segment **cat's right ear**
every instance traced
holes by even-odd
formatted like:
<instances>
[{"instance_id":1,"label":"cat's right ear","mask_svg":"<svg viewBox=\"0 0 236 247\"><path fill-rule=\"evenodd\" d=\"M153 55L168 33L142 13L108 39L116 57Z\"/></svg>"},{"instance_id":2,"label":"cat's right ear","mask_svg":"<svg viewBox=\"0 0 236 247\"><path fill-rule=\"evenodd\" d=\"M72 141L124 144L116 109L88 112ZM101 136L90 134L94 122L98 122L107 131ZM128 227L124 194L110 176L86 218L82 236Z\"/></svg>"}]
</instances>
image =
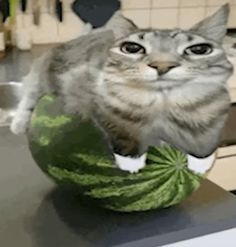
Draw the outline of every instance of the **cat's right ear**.
<instances>
[{"instance_id":1,"label":"cat's right ear","mask_svg":"<svg viewBox=\"0 0 236 247\"><path fill-rule=\"evenodd\" d=\"M208 17L191 28L190 31L193 31L203 35L211 39L213 39L219 42L222 42L227 30L227 24L229 13L229 4L225 4L215 13L212 16Z\"/></svg>"},{"instance_id":2,"label":"cat's right ear","mask_svg":"<svg viewBox=\"0 0 236 247\"><path fill-rule=\"evenodd\" d=\"M105 26L106 29L112 30L114 34L116 39L118 39L126 36L133 32L134 32L139 29L138 28L131 20L127 18L122 15L121 11L116 11L115 13L107 23Z\"/></svg>"}]
</instances>

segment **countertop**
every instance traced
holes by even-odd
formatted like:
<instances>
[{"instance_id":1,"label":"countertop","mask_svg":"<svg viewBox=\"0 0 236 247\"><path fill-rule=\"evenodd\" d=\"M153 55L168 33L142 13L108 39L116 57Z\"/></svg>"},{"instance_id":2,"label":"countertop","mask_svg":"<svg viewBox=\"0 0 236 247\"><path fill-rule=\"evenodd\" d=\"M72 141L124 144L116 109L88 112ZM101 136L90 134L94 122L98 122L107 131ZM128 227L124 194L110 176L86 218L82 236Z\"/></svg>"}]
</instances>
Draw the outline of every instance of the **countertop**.
<instances>
[{"instance_id":1,"label":"countertop","mask_svg":"<svg viewBox=\"0 0 236 247\"><path fill-rule=\"evenodd\" d=\"M215 232L236 228L236 197L207 180L203 181L200 189L180 205L162 210L143 213L123 214L97 208L93 205L85 204L68 193L55 186L37 166L33 160L27 146L27 140L23 137L13 136L7 127L0 127L0 155L1 159L0 166L0 246L9 247L103 247L155 247Z\"/></svg>"}]
</instances>

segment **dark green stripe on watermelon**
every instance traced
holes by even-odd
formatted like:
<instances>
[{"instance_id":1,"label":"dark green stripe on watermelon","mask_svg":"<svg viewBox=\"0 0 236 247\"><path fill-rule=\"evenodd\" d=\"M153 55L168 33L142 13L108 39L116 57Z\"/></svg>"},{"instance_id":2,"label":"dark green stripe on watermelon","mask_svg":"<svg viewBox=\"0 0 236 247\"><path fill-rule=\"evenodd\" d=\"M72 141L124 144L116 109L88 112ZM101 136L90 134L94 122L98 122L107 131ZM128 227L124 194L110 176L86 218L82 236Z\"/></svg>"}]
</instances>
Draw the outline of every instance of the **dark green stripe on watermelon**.
<instances>
[{"instance_id":1,"label":"dark green stripe on watermelon","mask_svg":"<svg viewBox=\"0 0 236 247\"><path fill-rule=\"evenodd\" d=\"M63 114L62 108L62 103L56 97L48 95L42 98L34 111L29 132L29 141L30 149L35 160L44 172L45 172L59 184L63 186L68 186L74 189L80 194L95 200L99 205L113 210L125 212L140 211L167 207L179 203L194 192L200 185L201 177L188 169L186 155L175 149L167 145L160 148L154 147L149 148L147 157L146 166L141 172L134 174L119 170L114 164L114 159L108 144L103 135L103 132L90 121L83 121L77 116L70 116Z\"/></svg>"}]
</instances>

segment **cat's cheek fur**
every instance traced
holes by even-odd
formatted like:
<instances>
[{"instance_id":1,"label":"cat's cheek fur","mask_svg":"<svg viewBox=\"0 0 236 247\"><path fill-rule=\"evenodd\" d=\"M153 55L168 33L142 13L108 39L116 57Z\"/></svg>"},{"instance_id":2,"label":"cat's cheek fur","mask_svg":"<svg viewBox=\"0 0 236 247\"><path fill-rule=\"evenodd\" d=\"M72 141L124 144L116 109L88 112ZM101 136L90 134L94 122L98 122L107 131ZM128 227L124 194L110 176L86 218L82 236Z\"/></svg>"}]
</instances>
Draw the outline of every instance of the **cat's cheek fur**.
<instances>
[{"instance_id":1,"label":"cat's cheek fur","mask_svg":"<svg viewBox=\"0 0 236 247\"><path fill-rule=\"evenodd\" d=\"M145 167L146 159L146 154L144 154L141 156L137 158L135 158L124 156L118 154L114 154L115 158L116 165L121 169L121 170L130 172L131 173L136 173L140 170Z\"/></svg>"},{"instance_id":2,"label":"cat's cheek fur","mask_svg":"<svg viewBox=\"0 0 236 247\"><path fill-rule=\"evenodd\" d=\"M153 81L158 79L158 75L157 70L150 67L145 64L140 64L138 65L140 73L140 74L143 80L149 81Z\"/></svg>"}]
</instances>

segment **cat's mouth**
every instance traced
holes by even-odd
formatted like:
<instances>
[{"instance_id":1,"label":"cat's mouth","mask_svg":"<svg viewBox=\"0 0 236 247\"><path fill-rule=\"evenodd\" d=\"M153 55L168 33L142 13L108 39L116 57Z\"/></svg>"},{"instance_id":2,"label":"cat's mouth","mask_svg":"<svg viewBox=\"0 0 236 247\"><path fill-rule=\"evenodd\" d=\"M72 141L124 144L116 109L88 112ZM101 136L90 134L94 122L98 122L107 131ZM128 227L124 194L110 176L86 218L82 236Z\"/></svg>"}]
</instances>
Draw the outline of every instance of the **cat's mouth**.
<instances>
[{"instance_id":1,"label":"cat's mouth","mask_svg":"<svg viewBox=\"0 0 236 247\"><path fill-rule=\"evenodd\" d=\"M169 81L176 81L178 80L175 75L175 78L174 76L167 73L165 74L159 74L157 73L155 77L156 78L154 78L150 81L154 82L167 81L171 80Z\"/></svg>"},{"instance_id":2,"label":"cat's mouth","mask_svg":"<svg viewBox=\"0 0 236 247\"><path fill-rule=\"evenodd\" d=\"M152 81L155 83L155 82L158 83L163 82L168 83L168 81L178 81L177 78L173 78L172 76L164 75L159 76L161 75L157 75L156 79Z\"/></svg>"}]
</instances>

